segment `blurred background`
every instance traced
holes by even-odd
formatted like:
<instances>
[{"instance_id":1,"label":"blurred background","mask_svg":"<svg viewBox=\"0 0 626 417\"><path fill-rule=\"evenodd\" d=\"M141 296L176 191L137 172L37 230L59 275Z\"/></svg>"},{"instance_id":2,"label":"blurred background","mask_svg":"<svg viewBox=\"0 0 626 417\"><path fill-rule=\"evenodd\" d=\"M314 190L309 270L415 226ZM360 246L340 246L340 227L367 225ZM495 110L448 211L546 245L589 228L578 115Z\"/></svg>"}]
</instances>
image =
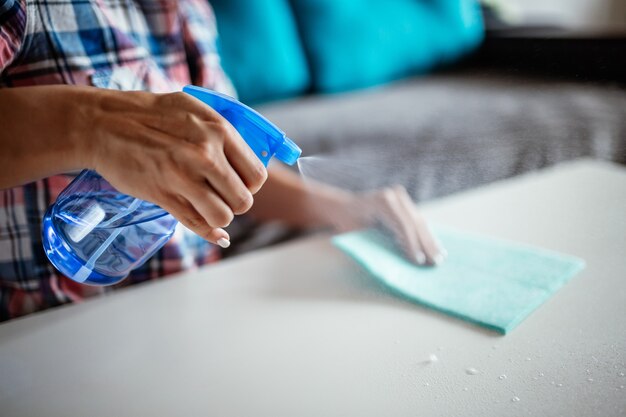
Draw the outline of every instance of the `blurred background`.
<instances>
[{"instance_id":1,"label":"blurred background","mask_svg":"<svg viewBox=\"0 0 626 417\"><path fill-rule=\"evenodd\" d=\"M511 24L522 25L538 25L542 24L553 25L565 28L576 29L617 30L626 30L626 3L622 0L483 0L483 4L490 6L499 12L504 19Z\"/></svg>"},{"instance_id":2,"label":"blurred background","mask_svg":"<svg viewBox=\"0 0 626 417\"><path fill-rule=\"evenodd\" d=\"M212 0L220 33L220 50L223 64L236 87L241 100L257 108L295 140L312 159L303 160L305 177L360 191L402 183L418 203L582 157L626 163L626 0L263 0ZM260 234L245 226L256 242ZM233 242L246 240L238 236Z\"/></svg>"}]
</instances>

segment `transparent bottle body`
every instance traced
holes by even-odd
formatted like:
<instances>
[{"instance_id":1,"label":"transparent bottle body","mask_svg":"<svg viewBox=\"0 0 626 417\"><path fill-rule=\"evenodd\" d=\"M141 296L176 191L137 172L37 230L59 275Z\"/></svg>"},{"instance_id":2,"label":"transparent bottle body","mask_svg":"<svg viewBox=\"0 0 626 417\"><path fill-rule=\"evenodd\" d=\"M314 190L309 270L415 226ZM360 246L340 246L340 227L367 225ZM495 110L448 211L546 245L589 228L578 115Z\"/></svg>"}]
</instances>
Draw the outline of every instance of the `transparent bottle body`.
<instances>
[{"instance_id":1,"label":"transparent bottle body","mask_svg":"<svg viewBox=\"0 0 626 417\"><path fill-rule=\"evenodd\" d=\"M174 232L177 222L171 215L156 205L121 193L114 188L95 171L85 170L59 195L56 202L46 212L43 222L43 241L46 254L55 267L65 275L78 282L96 285L109 285L120 281L134 269L140 266L166 243Z\"/></svg>"}]
</instances>

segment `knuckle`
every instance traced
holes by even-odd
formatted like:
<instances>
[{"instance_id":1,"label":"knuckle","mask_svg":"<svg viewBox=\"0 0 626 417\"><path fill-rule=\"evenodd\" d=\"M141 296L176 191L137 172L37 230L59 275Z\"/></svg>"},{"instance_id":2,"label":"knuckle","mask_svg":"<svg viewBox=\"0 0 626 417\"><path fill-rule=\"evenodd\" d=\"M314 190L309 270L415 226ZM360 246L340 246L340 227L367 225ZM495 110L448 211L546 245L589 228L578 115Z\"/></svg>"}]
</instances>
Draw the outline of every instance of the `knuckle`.
<instances>
[{"instance_id":1,"label":"knuckle","mask_svg":"<svg viewBox=\"0 0 626 417\"><path fill-rule=\"evenodd\" d=\"M214 140L218 140L223 142L226 138L233 134L230 128L229 122L222 118L216 118L209 121L205 121L205 126L211 133L210 137Z\"/></svg>"},{"instance_id":2,"label":"knuckle","mask_svg":"<svg viewBox=\"0 0 626 417\"><path fill-rule=\"evenodd\" d=\"M250 186L258 190L265 182L268 177L268 173L266 168L261 164L256 164L252 172L250 182Z\"/></svg>"},{"instance_id":3,"label":"knuckle","mask_svg":"<svg viewBox=\"0 0 626 417\"><path fill-rule=\"evenodd\" d=\"M203 164L207 170L214 172L219 171L221 167L218 163L219 162L208 153L204 159L204 163Z\"/></svg>"},{"instance_id":4,"label":"knuckle","mask_svg":"<svg viewBox=\"0 0 626 417\"><path fill-rule=\"evenodd\" d=\"M180 91L176 91L178 92L173 92L168 94L171 96L171 100L175 103L181 103L186 101L191 97L187 94Z\"/></svg>"},{"instance_id":5,"label":"knuckle","mask_svg":"<svg viewBox=\"0 0 626 417\"><path fill-rule=\"evenodd\" d=\"M195 233L200 234L207 227L207 223L204 219L197 215L189 212L188 210L185 210L180 213L172 213L176 219L177 219L186 227L191 230Z\"/></svg>"},{"instance_id":6,"label":"knuckle","mask_svg":"<svg viewBox=\"0 0 626 417\"><path fill-rule=\"evenodd\" d=\"M205 224L196 232L198 235L199 236L205 240L210 240L211 236L211 233L213 229L209 226Z\"/></svg>"},{"instance_id":7,"label":"knuckle","mask_svg":"<svg viewBox=\"0 0 626 417\"><path fill-rule=\"evenodd\" d=\"M233 220L234 218L234 214L232 211L225 209L216 212L213 216L213 222L215 222L215 227L225 227L229 225Z\"/></svg>"},{"instance_id":8,"label":"knuckle","mask_svg":"<svg viewBox=\"0 0 626 417\"><path fill-rule=\"evenodd\" d=\"M215 123L214 127L215 131L223 143L228 139L232 139L234 137L233 133L233 129L229 122L225 119L221 119Z\"/></svg>"},{"instance_id":9,"label":"knuckle","mask_svg":"<svg viewBox=\"0 0 626 417\"><path fill-rule=\"evenodd\" d=\"M234 213L238 214L242 214L248 211L252 207L254 199L250 193L245 193L238 198L233 205L232 209Z\"/></svg>"},{"instance_id":10,"label":"knuckle","mask_svg":"<svg viewBox=\"0 0 626 417\"><path fill-rule=\"evenodd\" d=\"M157 95L157 103L164 106L175 106L179 103L180 103L183 98L180 96L185 93L179 92L175 92L171 93L161 94Z\"/></svg>"},{"instance_id":11,"label":"knuckle","mask_svg":"<svg viewBox=\"0 0 626 417\"><path fill-rule=\"evenodd\" d=\"M205 229L206 229L206 222L201 217L197 216L190 215L186 215L181 219L183 223L187 225L190 229L194 230L196 233L201 232Z\"/></svg>"},{"instance_id":12,"label":"knuckle","mask_svg":"<svg viewBox=\"0 0 626 417\"><path fill-rule=\"evenodd\" d=\"M185 112L184 116L184 120L185 124L189 130L198 130L201 124L199 119L198 116L191 112Z\"/></svg>"}]
</instances>

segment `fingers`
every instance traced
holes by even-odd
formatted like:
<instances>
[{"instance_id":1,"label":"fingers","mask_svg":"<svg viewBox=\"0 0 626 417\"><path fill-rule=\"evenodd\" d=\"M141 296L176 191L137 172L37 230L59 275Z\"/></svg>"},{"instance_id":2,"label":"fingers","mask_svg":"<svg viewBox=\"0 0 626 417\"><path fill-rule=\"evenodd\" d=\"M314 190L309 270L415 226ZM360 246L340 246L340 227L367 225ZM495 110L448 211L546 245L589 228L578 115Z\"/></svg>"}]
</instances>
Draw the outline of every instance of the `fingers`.
<instances>
[{"instance_id":1,"label":"fingers","mask_svg":"<svg viewBox=\"0 0 626 417\"><path fill-rule=\"evenodd\" d=\"M443 262L445 253L439 246L430 231L424 219L418 214L411 198L402 186L386 189L379 193L379 203L384 206L379 207L377 215L386 227L390 229L400 244L407 258L419 265L437 265Z\"/></svg>"},{"instance_id":2,"label":"fingers","mask_svg":"<svg viewBox=\"0 0 626 417\"><path fill-rule=\"evenodd\" d=\"M191 184L182 191L184 197L202 217L207 224L212 227L226 227L232 222L234 215L232 210L212 189L208 184L200 185Z\"/></svg>"},{"instance_id":3,"label":"fingers","mask_svg":"<svg viewBox=\"0 0 626 417\"><path fill-rule=\"evenodd\" d=\"M234 217L234 212L224 200L218 194L204 178L202 181L189 181L182 177L172 177L172 183L177 184L180 194L174 196L173 200L177 202L177 210L180 210L182 216L179 220L193 231L205 239L227 249L230 245L230 239L227 233L221 228L228 226L232 221ZM242 185L241 187L248 196L251 202L252 196ZM178 218L176 214L171 214Z\"/></svg>"},{"instance_id":4,"label":"fingers","mask_svg":"<svg viewBox=\"0 0 626 417\"><path fill-rule=\"evenodd\" d=\"M383 199L385 206L385 216L382 221L392 232L399 243L407 258L420 265L425 265L427 262L427 256L423 249L417 233L415 233L415 226L410 212L395 189L387 189L383 191Z\"/></svg>"},{"instance_id":5,"label":"fingers","mask_svg":"<svg viewBox=\"0 0 626 417\"><path fill-rule=\"evenodd\" d=\"M194 207L191 203L181 196L174 196L167 199L166 203L160 206L171 214L186 227L201 237L210 242L218 245L224 248L230 246L230 237L226 231L221 228L211 226L199 212Z\"/></svg>"},{"instance_id":6,"label":"fingers","mask_svg":"<svg viewBox=\"0 0 626 417\"><path fill-rule=\"evenodd\" d=\"M253 202L252 195L226 161L225 157L218 152L201 152L196 148L182 143L177 146L165 146L165 151L161 152L154 149L145 152L144 158L162 160L154 165L152 174L156 179L161 197L152 197L162 201L162 195L180 194L193 204L196 209L212 227L226 227L232 220L234 214L242 214L249 210ZM175 139L170 136L159 131L144 133L154 139L152 147L157 147L161 144L171 143Z\"/></svg>"},{"instance_id":7,"label":"fingers","mask_svg":"<svg viewBox=\"0 0 626 417\"><path fill-rule=\"evenodd\" d=\"M115 187L125 192L156 203L173 215L186 226L205 239L223 246L228 245L230 236L223 230L233 219L234 215L246 213L253 205L253 194L259 190L268 176L265 167L231 124L214 110L195 98L185 93L178 93L159 95L144 93L120 93L119 100L123 105L116 106L117 112L107 111L102 118L107 140L102 154L107 156L101 170Z\"/></svg>"},{"instance_id":8,"label":"fingers","mask_svg":"<svg viewBox=\"0 0 626 417\"><path fill-rule=\"evenodd\" d=\"M425 258L426 263L433 265L440 265L444 260L444 253L433 236L425 220L417 211L410 197L404 188L397 189L399 203L403 206L412 225L409 233L415 234L420 248Z\"/></svg>"},{"instance_id":9,"label":"fingers","mask_svg":"<svg viewBox=\"0 0 626 417\"><path fill-rule=\"evenodd\" d=\"M223 248L228 248L231 244L229 235L224 229L220 228L214 228L209 232L209 236L206 240L210 242L214 243Z\"/></svg>"},{"instance_id":10,"label":"fingers","mask_svg":"<svg viewBox=\"0 0 626 417\"><path fill-rule=\"evenodd\" d=\"M248 190L253 194L256 194L265 182L268 176L266 168L250 147L243 139L235 128L225 119L220 115L216 113L214 121L205 122L200 126L195 126L196 130L195 134L207 138L215 137L219 138L222 147L218 152L226 157L220 161L229 166L237 175ZM215 146L209 146L209 149L215 150Z\"/></svg>"},{"instance_id":11,"label":"fingers","mask_svg":"<svg viewBox=\"0 0 626 417\"><path fill-rule=\"evenodd\" d=\"M227 161L223 155L208 155L201 165L197 169L198 172L204 173L206 185L224 201L233 213L237 215L245 213L252 207L253 201L253 195Z\"/></svg>"},{"instance_id":12,"label":"fingers","mask_svg":"<svg viewBox=\"0 0 626 417\"><path fill-rule=\"evenodd\" d=\"M209 141L221 143L222 147L221 151L226 157L227 162L237 174L251 193L256 194L267 178L267 170L263 164L233 126L221 115L199 100L185 93L174 93L162 96L161 101L165 106L174 107L174 114L157 116L152 118L151 123L154 127L160 130L166 130L171 134L184 134L186 140L197 145L203 146Z\"/></svg>"},{"instance_id":13,"label":"fingers","mask_svg":"<svg viewBox=\"0 0 626 417\"><path fill-rule=\"evenodd\" d=\"M252 194L257 193L267 179L268 175L266 168L249 146L239 135L233 127L232 129L237 135L224 143L224 150L228 161L238 174L246 186Z\"/></svg>"},{"instance_id":14,"label":"fingers","mask_svg":"<svg viewBox=\"0 0 626 417\"><path fill-rule=\"evenodd\" d=\"M192 117L183 122L179 120L164 120L156 118L151 119L151 126L159 132L176 140L175 135L184 135L185 142L180 141L176 154L177 163L183 168L192 168L194 177L204 177L212 188L237 215L247 212L253 204L253 193L257 192L266 180L267 174L265 167L239 135L226 120L207 122L202 122L196 117ZM241 142L247 150L249 160L237 159L237 164L231 164L225 153L225 149L235 142Z\"/></svg>"}]
</instances>

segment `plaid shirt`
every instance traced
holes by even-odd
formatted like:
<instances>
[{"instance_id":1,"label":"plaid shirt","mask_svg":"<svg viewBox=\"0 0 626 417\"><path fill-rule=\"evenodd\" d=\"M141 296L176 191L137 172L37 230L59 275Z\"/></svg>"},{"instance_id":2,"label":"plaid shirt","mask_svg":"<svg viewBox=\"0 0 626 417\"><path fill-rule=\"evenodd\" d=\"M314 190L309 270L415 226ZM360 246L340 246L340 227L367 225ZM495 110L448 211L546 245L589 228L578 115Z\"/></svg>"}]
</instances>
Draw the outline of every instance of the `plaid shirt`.
<instances>
[{"instance_id":1,"label":"plaid shirt","mask_svg":"<svg viewBox=\"0 0 626 417\"><path fill-rule=\"evenodd\" d=\"M232 87L220 66L216 46L217 33L215 21L207 0L0 0L0 84L1 88L51 84L87 85L124 90L146 90L156 92L179 91L183 85L193 83L232 94ZM41 234L43 213L71 180L72 175L59 175L22 186L0 191L0 321L61 304L79 301L86 297L111 290L107 288L81 285L61 275L48 261L43 251ZM146 264L131 273L127 279L113 288L160 277L218 259L217 249L180 227L167 245Z\"/></svg>"}]
</instances>

